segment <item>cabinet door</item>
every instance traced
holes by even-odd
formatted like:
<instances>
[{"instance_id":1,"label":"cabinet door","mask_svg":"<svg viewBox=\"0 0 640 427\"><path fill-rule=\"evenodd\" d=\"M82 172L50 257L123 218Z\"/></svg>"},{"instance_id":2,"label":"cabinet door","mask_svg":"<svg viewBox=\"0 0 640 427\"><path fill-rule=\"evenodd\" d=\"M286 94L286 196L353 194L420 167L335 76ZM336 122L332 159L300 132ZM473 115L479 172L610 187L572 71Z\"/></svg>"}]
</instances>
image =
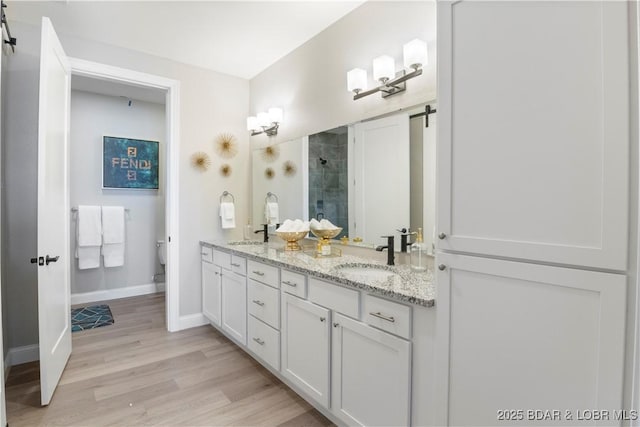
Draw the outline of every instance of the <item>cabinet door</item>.
<instances>
[{"instance_id":1,"label":"cabinet door","mask_svg":"<svg viewBox=\"0 0 640 427\"><path fill-rule=\"evenodd\" d=\"M438 269L436 386L438 401L434 407L442 409L435 421L436 425L480 425L513 424L517 419L497 419L500 410L521 409L525 412L522 424L530 424L536 420L527 420L526 409L562 409L562 419L550 420L550 424L576 423L576 410L596 408L610 410L621 409L623 384L624 338L626 303L626 277L622 275L449 254L438 254L438 263L444 270ZM573 411L573 421L566 419L565 410Z\"/></svg>"},{"instance_id":2,"label":"cabinet door","mask_svg":"<svg viewBox=\"0 0 640 427\"><path fill-rule=\"evenodd\" d=\"M242 344L246 346L246 326L247 318L246 295L246 278L230 271L222 269L222 329Z\"/></svg>"},{"instance_id":3,"label":"cabinet door","mask_svg":"<svg viewBox=\"0 0 640 427\"><path fill-rule=\"evenodd\" d=\"M382 331L378 330L339 314L334 314L332 340L332 411L348 425L406 426L410 424L411 356L411 343Z\"/></svg>"},{"instance_id":4,"label":"cabinet door","mask_svg":"<svg viewBox=\"0 0 640 427\"><path fill-rule=\"evenodd\" d=\"M307 394L325 407L329 408L330 360L330 311L322 307L288 294L282 294L282 323L281 327L282 355L282 374Z\"/></svg>"},{"instance_id":5,"label":"cabinet door","mask_svg":"<svg viewBox=\"0 0 640 427\"><path fill-rule=\"evenodd\" d=\"M628 3L615 1L537 2L502 1L498 2L438 1L438 217L437 232L447 236L437 242L439 249L625 271L627 262L629 169L629 54Z\"/></svg>"},{"instance_id":6,"label":"cabinet door","mask_svg":"<svg viewBox=\"0 0 640 427\"><path fill-rule=\"evenodd\" d=\"M203 315L210 320L212 324L220 326L221 322L221 268L208 262L202 261L202 287Z\"/></svg>"}]
</instances>

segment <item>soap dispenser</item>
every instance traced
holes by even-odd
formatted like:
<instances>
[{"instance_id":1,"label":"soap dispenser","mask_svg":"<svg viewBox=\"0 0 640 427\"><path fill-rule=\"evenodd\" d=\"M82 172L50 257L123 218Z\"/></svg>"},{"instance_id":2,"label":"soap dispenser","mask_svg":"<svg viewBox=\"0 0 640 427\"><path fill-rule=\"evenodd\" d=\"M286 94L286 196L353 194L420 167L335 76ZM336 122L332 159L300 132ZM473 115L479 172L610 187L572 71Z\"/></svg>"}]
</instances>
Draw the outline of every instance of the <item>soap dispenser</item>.
<instances>
[{"instance_id":1,"label":"soap dispenser","mask_svg":"<svg viewBox=\"0 0 640 427\"><path fill-rule=\"evenodd\" d=\"M243 234L244 240L251 240L253 237L254 231L253 233L253 228L251 224L250 220L247 220L247 224L244 228L244 232Z\"/></svg>"},{"instance_id":2,"label":"soap dispenser","mask_svg":"<svg viewBox=\"0 0 640 427\"><path fill-rule=\"evenodd\" d=\"M410 255L410 261L411 269L416 272L423 272L427 270L428 256L428 245L423 241L422 228L418 228L416 240L411 246Z\"/></svg>"}]
</instances>

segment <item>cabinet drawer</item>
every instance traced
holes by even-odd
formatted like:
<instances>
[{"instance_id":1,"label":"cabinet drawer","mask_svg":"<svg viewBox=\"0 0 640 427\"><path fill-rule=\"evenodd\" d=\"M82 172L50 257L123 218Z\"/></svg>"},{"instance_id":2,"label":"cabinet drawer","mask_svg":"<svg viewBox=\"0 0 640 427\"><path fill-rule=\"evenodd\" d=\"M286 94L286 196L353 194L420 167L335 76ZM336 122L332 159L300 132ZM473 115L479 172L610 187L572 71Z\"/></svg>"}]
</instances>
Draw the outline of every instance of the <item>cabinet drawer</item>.
<instances>
[{"instance_id":1,"label":"cabinet drawer","mask_svg":"<svg viewBox=\"0 0 640 427\"><path fill-rule=\"evenodd\" d=\"M280 370L280 333L274 329L252 316L249 316L248 327L248 348L257 355L265 362L276 370Z\"/></svg>"},{"instance_id":2,"label":"cabinet drawer","mask_svg":"<svg viewBox=\"0 0 640 427\"><path fill-rule=\"evenodd\" d=\"M250 279L248 281L248 299L247 304L249 313L268 324L277 329L279 329L279 293L277 289L265 285Z\"/></svg>"},{"instance_id":3,"label":"cabinet drawer","mask_svg":"<svg viewBox=\"0 0 640 427\"><path fill-rule=\"evenodd\" d=\"M363 320L370 325L383 330L407 339L411 339L411 308L407 306L376 297L371 295L365 295L363 306Z\"/></svg>"},{"instance_id":4,"label":"cabinet drawer","mask_svg":"<svg viewBox=\"0 0 640 427\"><path fill-rule=\"evenodd\" d=\"M201 246L201 260L206 262L213 263L213 249L210 247L205 246Z\"/></svg>"},{"instance_id":5,"label":"cabinet drawer","mask_svg":"<svg viewBox=\"0 0 640 427\"><path fill-rule=\"evenodd\" d=\"M213 260L214 264L218 265L223 268L229 270L231 270L231 254L226 252L221 251L216 249L213 249Z\"/></svg>"},{"instance_id":6,"label":"cabinet drawer","mask_svg":"<svg viewBox=\"0 0 640 427\"><path fill-rule=\"evenodd\" d=\"M301 298L306 298L306 277L304 274L296 273L288 270L282 269L281 272L281 289L285 292L295 295Z\"/></svg>"},{"instance_id":7,"label":"cabinet drawer","mask_svg":"<svg viewBox=\"0 0 640 427\"><path fill-rule=\"evenodd\" d=\"M279 269L275 267L258 262L250 260L247 263L247 267L248 277L255 280L273 287L275 288L279 288Z\"/></svg>"},{"instance_id":8,"label":"cabinet drawer","mask_svg":"<svg viewBox=\"0 0 640 427\"><path fill-rule=\"evenodd\" d=\"M359 291L347 289L321 280L313 278L309 278L308 291L308 299L315 303L354 318L359 318Z\"/></svg>"},{"instance_id":9,"label":"cabinet drawer","mask_svg":"<svg viewBox=\"0 0 640 427\"><path fill-rule=\"evenodd\" d=\"M231 270L236 273L245 276L246 274L246 259L242 257L235 255L231 255L231 259L230 263L231 267Z\"/></svg>"}]
</instances>

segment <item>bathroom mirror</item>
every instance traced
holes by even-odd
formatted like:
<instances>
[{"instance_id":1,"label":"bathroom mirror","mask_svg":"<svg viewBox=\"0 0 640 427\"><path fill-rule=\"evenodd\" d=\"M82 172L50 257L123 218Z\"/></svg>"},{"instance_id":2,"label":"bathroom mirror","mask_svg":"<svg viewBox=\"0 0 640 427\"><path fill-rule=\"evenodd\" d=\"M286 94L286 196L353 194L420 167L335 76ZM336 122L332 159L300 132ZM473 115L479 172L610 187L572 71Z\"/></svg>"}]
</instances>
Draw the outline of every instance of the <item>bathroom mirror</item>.
<instances>
[{"instance_id":1,"label":"bathroom mirror","mask_svg":"<svg viewBox=\"0 0 640 427\"><path fill-rule=\"evenodd\" d=\"M304 218L308 216L303 207L303 192L306 187L305 174L303 170L307 167L303 163L303 154L306 148L306 137L296 139L276 145L271 145L256 149L252 153L252 224L255 230L261 229L261 224L267 223L265 212L265 206L267 202L278 202L278 222L282 222L286 219Z\"/></svg>"},{"instance_id":2,"label":"bathroom mirror","mask_svg":"<svg viewBox=\"0 0 640 427\"><path fill-rule=\"evenodd\" d=\"M390 115L386 117L342 126L277 145L279 152L277 160L265 160L264 147L253 151L253 228L265 222L265 198L269 190L278 196L280 218L327 219L344 230L338 237L348 236L353 243L354 238L362 239L361 245L372 247L387 242L380 236L394 234L396 238L396 250L400 250L400 233L396 230L407 227L414 231L419 227L423 228L424 240L431 248L435 223L435 114L429 115L429 127L425 127L425 118L417 114L425 110L421 107L414 111ZM300 162L296 175L290 178L283 176L282 165L287 160ZM265 177L265 169L269 167L273 168L275 174L270 180Z\"/></svg>"}]
</instances>

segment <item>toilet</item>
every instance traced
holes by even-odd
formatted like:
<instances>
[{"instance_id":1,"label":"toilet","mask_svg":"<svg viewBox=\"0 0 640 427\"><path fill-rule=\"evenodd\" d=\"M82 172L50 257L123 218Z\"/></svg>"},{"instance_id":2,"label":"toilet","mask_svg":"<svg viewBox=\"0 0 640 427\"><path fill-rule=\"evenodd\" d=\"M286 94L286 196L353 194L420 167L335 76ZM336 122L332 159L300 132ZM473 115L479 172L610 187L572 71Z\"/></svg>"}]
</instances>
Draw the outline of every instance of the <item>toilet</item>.
<instances>
[{"instance_id":1,"label":"toilet","mask_svg":"<svg viewBox=\"0 0 640 427\"><path fill-rule=\"evenodd\" d=\"M158 240L156 243L158 260L162 267L162 272L153 275L153 279L154 283L158 283L163 284L165 281L166 249L165 240Z\"/></svg>"},{"instance_id":2,"label":"toilet","mask_svg":"<svg viewBox=\"0 0 640 427\"><path fill-rule=\"evenodd\" d=\"M159 259L160 264L164 267L166 263L166 248L165 241L163 240L158 240L156 243L158 259Z\"/></svg>"}]
</instances>

